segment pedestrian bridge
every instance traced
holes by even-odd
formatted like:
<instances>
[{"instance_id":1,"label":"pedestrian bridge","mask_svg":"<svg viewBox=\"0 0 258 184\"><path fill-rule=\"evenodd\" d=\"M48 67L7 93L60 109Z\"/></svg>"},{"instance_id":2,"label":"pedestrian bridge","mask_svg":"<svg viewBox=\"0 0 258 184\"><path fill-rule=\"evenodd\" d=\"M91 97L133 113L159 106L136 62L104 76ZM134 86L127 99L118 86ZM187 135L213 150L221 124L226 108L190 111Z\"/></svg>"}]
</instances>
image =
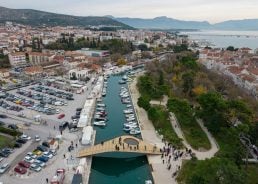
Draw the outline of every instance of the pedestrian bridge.
<instances>
[{"instance_id":1,"label":"pedestrian bridge","mask_svg":"<svg viewBox=\"0 0 258 184\"><path fill-rule=\"evenodd\" d=\"M120 136L122 137L117 137L115 138L90 147L80 151L77 157L82 158L80 157L85 157L94 155L102 153L113 152L118 152L137 153L153 155L159 155L163 153L161 151L160 153L160 148L159 148L155 145L145 142L142 140L132 136Z\"/></svg>"}]
</instances>

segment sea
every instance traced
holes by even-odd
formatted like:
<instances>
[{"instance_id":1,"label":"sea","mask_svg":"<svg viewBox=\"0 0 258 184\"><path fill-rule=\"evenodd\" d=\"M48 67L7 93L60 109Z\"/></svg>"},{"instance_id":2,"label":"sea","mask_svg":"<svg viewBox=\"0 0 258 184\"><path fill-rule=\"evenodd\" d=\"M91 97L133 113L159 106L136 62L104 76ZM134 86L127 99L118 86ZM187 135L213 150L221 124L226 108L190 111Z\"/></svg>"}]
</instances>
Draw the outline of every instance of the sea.
<instances>
[{"instance_id":1,"label":"sea","mask_svg":"<svg viewBox=\"0 0 258 184\"><path fill-rule=\"evenodd\" d=\"M258 48L258 31L234 31L214 30L199 30L201 31L182 32L179 34L184 35L188 35L191 40L194 40L200 44L198 45L215 47L222 48L226 48L229 46L233 46L236 48L248 47L254 50Z\"/></svg>"}]
</instances>

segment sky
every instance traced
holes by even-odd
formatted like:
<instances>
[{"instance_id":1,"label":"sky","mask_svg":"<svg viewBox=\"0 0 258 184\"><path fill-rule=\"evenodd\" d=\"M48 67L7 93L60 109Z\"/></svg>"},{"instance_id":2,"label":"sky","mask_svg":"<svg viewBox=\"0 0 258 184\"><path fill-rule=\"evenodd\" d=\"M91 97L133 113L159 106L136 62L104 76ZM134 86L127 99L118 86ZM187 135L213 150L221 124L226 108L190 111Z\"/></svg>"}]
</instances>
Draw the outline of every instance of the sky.
<instances>
[{"instance_id":1,"label":"sky","mask_svg":"<svg viewBox=\"0 0 258 184\"><path fill-rule=\"evenodd\" d=\"M83 16L100 16L111 15L117 17L152 18L160 16L166 16L172 18L184 20L208 21L211 23L215 23L227 20L258 18L258 0L0 0L0 6L11 8L24 9L33 9L46 11L50 12L74 15Z\"/></svg>"}]
</instances>

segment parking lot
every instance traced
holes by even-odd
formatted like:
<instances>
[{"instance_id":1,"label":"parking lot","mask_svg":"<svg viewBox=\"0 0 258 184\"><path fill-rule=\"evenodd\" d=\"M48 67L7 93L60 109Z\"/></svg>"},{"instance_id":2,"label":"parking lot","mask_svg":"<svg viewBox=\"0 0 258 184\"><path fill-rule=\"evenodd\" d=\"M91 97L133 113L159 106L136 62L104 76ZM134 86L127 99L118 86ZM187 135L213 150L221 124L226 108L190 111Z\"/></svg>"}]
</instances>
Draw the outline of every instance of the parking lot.
<instances>
[{"instance_id":1,"label":"parking lot","mask_svg":"<svg viewBox=\"0 0 258 184\"><path fill-rule=\"evenodd\" d=\"M36 84L9 91L6 97L1 99L2 103L6 103L10 106L17 106L23 109L19 111L9 108L0 107L0 114L7 115L7 118L0 120L4 122L6 127L11 124L17 125L22 133L29 136L30 140L23 144L21 148L14 149L11 155L0 162L0 167L6 163L10 164L10 168L5 173L0 175L0 182L9 183L20 183L24 184L29 183L46 183L46 178L51 179L58 168L65 168L67 171L72 173L71 167L76 161L75 156L80 148L79 139L81 132L74 131L69 130L67 125L60 129L60 125L64 125L64 121L69 124L77 122L71 118L73 115L73 119L79 118L78 110L76 115L76 109L82 107L92 88L91 81L87 85L87 90L81 94L77 94L64 91L49 86L45 86ZM41 154L37 155L34 149L41 149L37 146L42 146L42 142L51 140L51 138L55 138L57 136L62 137L59 142L59 150L58 148L55 156L48 147L46 151L42 150ZM25 159L27 163L31 163L25 174L20 174L18 172L13 169L19 165L24 168L23 161ZM49 157L48 161L46 161L46 165L41 168L34 166L37 159L42 156ZM36 141L35 136L39 136L41 141ZM73 143L73 149L68 150ZM64 114L62 118L60 118L60 114ZM55 91L60 91L57 93L52 93ZM14 98L8 100L7 97ZM39 86L43 86L42 90ZM65 183L69 183L67 180Z\"/></svg>"}]
</instances>

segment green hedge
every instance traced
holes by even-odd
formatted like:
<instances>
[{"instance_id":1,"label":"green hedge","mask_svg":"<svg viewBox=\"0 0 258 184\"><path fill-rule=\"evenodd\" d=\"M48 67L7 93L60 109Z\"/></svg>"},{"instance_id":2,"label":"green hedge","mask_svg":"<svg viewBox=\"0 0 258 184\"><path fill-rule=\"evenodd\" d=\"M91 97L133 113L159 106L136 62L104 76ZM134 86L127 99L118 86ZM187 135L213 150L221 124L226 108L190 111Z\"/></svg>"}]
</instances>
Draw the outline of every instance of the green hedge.
<instances>
[{"instance_id":1,"label":"green hedge","mask_svg":"<svg viewBox=\"0 0 258 184\"><path fill-rule=\"evenodd\" d=\"M0 126L0 132L10 135L16 137L14 136L18 136L22 135L22 133L18 131L3 127L4 126Z\"/></svg>"}]
</instances>

